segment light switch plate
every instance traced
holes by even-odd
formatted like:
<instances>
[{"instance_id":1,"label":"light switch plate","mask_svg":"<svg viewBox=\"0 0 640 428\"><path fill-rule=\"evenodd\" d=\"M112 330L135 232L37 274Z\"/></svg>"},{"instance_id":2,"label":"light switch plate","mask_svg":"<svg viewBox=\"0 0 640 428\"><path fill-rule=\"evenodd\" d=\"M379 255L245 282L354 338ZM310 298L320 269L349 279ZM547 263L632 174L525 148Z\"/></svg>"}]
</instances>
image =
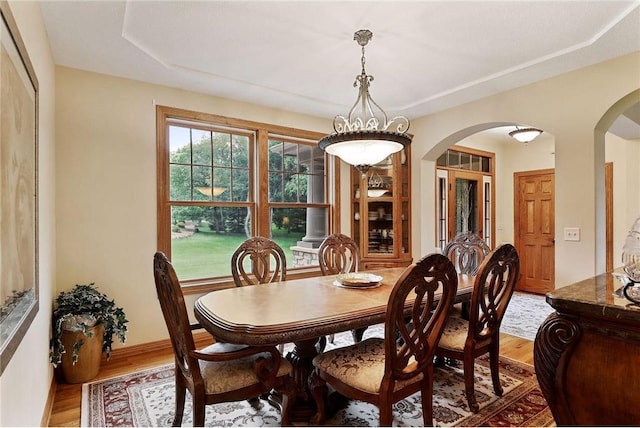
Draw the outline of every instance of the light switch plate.
<instances>
[{"instance_id":1,"label":"light switch plate","mask_svg":"<svg viewBox=\"0 0 640 428\"><path fill-rule=\"evenodd\" d=\"M567 241L580 241L580 228L574 227L570 228L564 228L564 240Z\"/></svg>"}]
</instances>

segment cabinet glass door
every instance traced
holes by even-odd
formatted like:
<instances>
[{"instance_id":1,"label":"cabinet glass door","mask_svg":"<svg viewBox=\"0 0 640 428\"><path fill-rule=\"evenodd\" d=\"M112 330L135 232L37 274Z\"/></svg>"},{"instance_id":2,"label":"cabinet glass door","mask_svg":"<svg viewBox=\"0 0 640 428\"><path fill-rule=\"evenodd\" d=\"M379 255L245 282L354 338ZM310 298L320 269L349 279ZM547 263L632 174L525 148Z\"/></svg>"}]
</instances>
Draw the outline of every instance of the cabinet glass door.
<instances>
[{"instance_id":1,"label":"cabinet glass door","mask_svg":"<svg viewBox=\"0 0 640 428\"><path fill-rule=\"evenodd\" d=\"M353 167L351 179L352 236L359 245L363 263L363 269L374 269L399 266L406 266L411 263L410 212L410 179L408 148L401 152L392 155L384 161L370 168L365 177Z\"/></svg>"},{"instance_id":2,"label":"cabinet glass door","mask_svg":"<svg viewBox=\"0 0 640 428\"><path fill-rule=\"evenodd\" d=\"M366 186L366 208L367 234L365 239L366 247L360 250L364 250L368 256L392 256L395 254L394 239L395 234L394 225L394 219L395 211L393 193L394 195L394 170L391 156L386 161L373 167L368 171L367 178L363 182Z\"/></svg>"}]
</instances>

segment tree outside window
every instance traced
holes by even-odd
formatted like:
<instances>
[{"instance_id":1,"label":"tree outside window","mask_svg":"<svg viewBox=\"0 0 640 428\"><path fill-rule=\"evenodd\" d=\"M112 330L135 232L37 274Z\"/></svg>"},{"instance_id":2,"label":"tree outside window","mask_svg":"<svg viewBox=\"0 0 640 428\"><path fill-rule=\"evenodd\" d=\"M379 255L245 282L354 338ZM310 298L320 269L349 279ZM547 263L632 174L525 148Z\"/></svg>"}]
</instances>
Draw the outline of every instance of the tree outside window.
<instances>
[{"instance_id":1,"label":"tree outside window","mask_svg":"<svg viewBox=\"0 0 640 428\"><path fill-rule=\"evenodd\" d=\"M312 266L318 262L311 259L315 249L328 233L334 207L327 201L327 190L328 182L326 156L316 145L316 141L296 135L283 135L270 130L268 125L236 120L240 126L226 126L233 119L202 121L202 114L197 115L198 121L193 120L189 113L181 110L159 107L158 162L158 247L170 256L179 278L183 284L224 283L230 281L230 256L239 245L250 236L266 236L277 242L285 250L288 271ZM267 143L262 145L258 143L265 134ZM306 137L309 131L301 131Z\"/></svg>"}]
</instances>

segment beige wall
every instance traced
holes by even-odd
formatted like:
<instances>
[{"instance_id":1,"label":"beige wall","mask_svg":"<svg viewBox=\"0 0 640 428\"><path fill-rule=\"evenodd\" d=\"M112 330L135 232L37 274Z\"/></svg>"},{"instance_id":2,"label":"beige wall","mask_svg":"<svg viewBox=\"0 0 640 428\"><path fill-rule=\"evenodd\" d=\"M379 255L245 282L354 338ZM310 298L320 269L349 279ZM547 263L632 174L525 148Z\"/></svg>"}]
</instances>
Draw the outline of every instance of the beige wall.
<instances>
[{"instance_id":1,"label":"beige wall","mask_svg":"<svg viewBox=\"0 0 640 428\"><path fill-rule=\"evenodd\" d=\"M57 254L58 262L57 291L66 290L75 284L93 282L125 310L129 323L127 343L132 345L167 338L166 329L156 297L152 271L152 257L157 248L156 231L156 152L155 105L163 105L317 131L327 132L331 125L329 121L135 81L61 67L56 69L56 90L58 94L56 106L57 172Z\"/></svg>"},{"instance_id":2,"label":"beige wall","mask_svg":"<svg viewBox=\"0 0 640 428\"><path fill-rule=\"evenodd\" d=\"M55 101L54 82L55 75L53 62L39 7L36 3L11 1L9 5L18 26L39 82L39 176L39 295L40 303L39 312L0 378L0 426L40 426L53 374L48 358L48 345L50 328L51 308L56 263L54 250L55 236L55 174L54 153L55 149L54 130L54 105Z\"/></svg>"},{"instance_id":3,"label":"beige wall","mask_svg":"<svg viewBox=\"0 0 640 428\"><path fill-rule=\"evenodd\" d=\"M424 254L432 250L435 244L434 193L434 160L448 146L483 129L503 124L528 124L539 128L552 135L555 141L556 197L556 286L563 286L590 276L604 268L604 256L596 258L596 253L604 247L603 233L596 249L596 221L604 215L603 199L596 199L598 187L595 176L603 176L604 155L595 150L596 125L611 106L640 87L640 53L635 53L490 97L413 121L412 127L415 137L412 146L412 190L415 197L413 206L414 232L414 254ZM580 227L581 242L567 242L557 238L564 227Z\"/></svg>"}]
</instances>

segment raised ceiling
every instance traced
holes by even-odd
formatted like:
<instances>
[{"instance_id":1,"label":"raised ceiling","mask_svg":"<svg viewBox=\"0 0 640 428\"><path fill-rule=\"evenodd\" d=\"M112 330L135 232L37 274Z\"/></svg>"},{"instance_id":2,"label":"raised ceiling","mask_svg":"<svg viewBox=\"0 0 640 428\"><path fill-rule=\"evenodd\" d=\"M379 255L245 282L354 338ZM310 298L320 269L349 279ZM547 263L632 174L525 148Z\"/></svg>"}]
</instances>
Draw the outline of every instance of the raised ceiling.
<instances>
[{"instance_id":1,"label":"raised ceiling","mask_svg":"<svg viewBox=\"0 0 640 428\"><path fill-rule=\"evenodd\" d=\"M366 49L366 71L375 77L370 89L374 100L390 114L402 114L414 118L640 50L640 1L375 1L41 1L41 7L55 63L59 65L184 89L327 118L347 113L355 99L354 78L360 71L360 48L352 38L357 29L369 29L375 34Z\"/></svg>"}]
</instances>

